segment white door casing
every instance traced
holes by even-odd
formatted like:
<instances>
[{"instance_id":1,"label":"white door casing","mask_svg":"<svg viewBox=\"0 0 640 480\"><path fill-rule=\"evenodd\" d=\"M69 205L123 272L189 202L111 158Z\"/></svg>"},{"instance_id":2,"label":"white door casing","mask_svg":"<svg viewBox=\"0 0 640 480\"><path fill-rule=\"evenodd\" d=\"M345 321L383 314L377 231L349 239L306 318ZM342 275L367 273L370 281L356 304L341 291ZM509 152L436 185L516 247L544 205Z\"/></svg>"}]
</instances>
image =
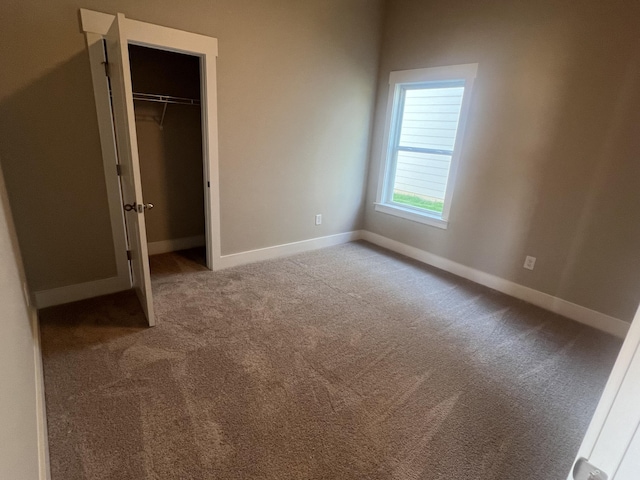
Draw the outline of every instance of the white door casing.
<instances>
[{"instance_id":1,"label":"white door casing","mask_svg":"<svg viewBox=\"0 0 640 480\"><path fill-rule=\"evenodd\" d=\"M577 458L586 458L589 462L607 475L609 480L637 480L640 476L640 309L639 307L622 347L578 453ZM568 479L573 480L573 473L570 473Z\"/></svg>"},{"instance_id":2,"label":"white door casing","mask_svg":"<svg viewBox=\"0 0 640 480\"><path fill-rule=\"evenodd\" d=\"M129 19L122 14L115 15L80 9L81 24L86 37L90 60L105 176L117 266L117 283L122 289L130 287L133 279L133 286L138 292L146 312L153 313L146 238L143 214L122 211L123 204L143 205L133 107L130 70L128 62L128 43L198 56L200 61L203 161L203 177L205 197L205 214L207 265L209 269L218 269L223 267L221 260L218 155L217 88L217 39L197 34ZM120 114L112 116L108 87L104 74L104 54L102 46L103 38L109 49L115 49L115 24L118 29L118 63L110 66L110 75L119 75L120 87L124 96L118 105ZM116 168L117 159L114 135L124 135L130 148L124 154L132 160L130 172L122 161L122 198ZM131 280L126 257L127 241L132 247L132 269L136 271ZM110 63L114 63L114 54L110 53ZM130 217L136 215L141 218L137 222ZM133 221L138 224L134 226L128 225ZM129 124L124 126L123 119Z\"/></svg>"},{"instance_id":3,"label":"white door casing","mask_svg":"<svg viewBox=\"0 0 640 480\"><path fill-rule=\"evenodd\" d=\"M150 326L155 325L152 292L148 256L146 231L139 160L132 87L128 51L127 28L124 15L118 14L104 37L109 65L109 77L111 85L112 107L118 157L121 170L122 202L129 207L124 216L126 224L131 256L132 284L138 296Z\"/></svg>"},{"instance_id":4,"label":"white door casing","mask_svg":"<svg viewBox=\"0 0 640 480\"><path fill-rule=\"evenodd\" d=\"M207 257L207 267L212 270L221 268L220 215L218 160L217 80L217 66L218 44L215 38L156 25L126 18L128 43L196 56L200 57L200 75L203 163L203 186L205 194L205 230Z\"/></svg>"}]
</instances>

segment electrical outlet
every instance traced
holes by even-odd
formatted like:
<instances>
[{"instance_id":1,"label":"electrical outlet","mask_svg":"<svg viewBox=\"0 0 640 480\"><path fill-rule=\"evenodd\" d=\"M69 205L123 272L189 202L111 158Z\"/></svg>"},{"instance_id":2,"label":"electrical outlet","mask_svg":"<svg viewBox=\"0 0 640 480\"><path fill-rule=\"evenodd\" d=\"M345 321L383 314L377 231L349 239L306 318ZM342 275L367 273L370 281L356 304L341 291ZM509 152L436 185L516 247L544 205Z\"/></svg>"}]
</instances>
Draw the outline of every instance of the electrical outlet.
<instances>
[{"instance_id":1,"label":"electrical outlet","mask_svg":"<svg viewBox=\"0 0 640 480\"><path fill-rule=\"evenodd\" d=\"M526 269L530 270L534 270L535 265L536 261L536 257L528 256L526 256L525 261L523 267Z\"/></svg>"},{"instance_id":2,"label":"electrical outlet","mask_svg":"<svg viewBox=\"0 0 640 480\"><path fill-rule=\"evenodd\" d=\"M321 225L322 223L322 214L316 214L315 217L315 225Z\"/></svg>"}]
</instances>

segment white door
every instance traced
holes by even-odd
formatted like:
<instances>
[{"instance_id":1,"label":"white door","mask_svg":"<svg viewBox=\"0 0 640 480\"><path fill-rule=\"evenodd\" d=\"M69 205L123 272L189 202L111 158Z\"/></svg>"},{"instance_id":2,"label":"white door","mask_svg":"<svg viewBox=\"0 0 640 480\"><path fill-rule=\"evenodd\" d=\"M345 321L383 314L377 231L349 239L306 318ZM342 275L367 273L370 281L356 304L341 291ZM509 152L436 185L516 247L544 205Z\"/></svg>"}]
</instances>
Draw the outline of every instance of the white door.
<instances>
[{"instance_id":1,"label":"white door","mask_svg":"<svg viewBox=\"0 0 640 480\"><path fill-rule=\"evenodd\" d=\"M122 196L125 210L125 218L131 254L132 282L148 320L150 326L155 325L144 214L147 207L143 200L135 121L125 16L118 14L104 37L107 51L112 100L112 106L119 164L121 169Z\"/></svg>"},{"instance_id":2,"label":"white door","mask_svg":"<svg viewBox=\"0 0 640 480\"><path fill-rule=\"evenodd\" d=\"M579 451L578 458L583 458L607 476L592 474L593 480L604 478L611 480L640 480L640 309L639 307L621 350ZM577 475L577 480L590 480L589 471L594 469L584 465L582 475ZM573 471L568 478L574 480Z\"/></svg>"}]
</instances>

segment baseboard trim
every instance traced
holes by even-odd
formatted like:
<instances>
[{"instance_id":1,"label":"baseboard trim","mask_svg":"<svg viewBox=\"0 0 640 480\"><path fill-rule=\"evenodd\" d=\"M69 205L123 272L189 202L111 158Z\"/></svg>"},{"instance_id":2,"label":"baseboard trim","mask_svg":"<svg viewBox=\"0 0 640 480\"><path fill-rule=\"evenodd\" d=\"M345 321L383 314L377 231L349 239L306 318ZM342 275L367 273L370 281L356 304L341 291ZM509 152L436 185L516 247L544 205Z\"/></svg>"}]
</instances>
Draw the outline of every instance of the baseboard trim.
<instances>
[{"instance_id":1,"label":"baseboard trim","mask_svg":"<svg viewBox=\"0 0 640 480\"><path fill-rule=\"evenodd\" d=\"M253 250L222 256L214 265L214 270L222 269L254 262L272 259L350 242L361 238L362 231L352 231L328 236ZM34 293L35 305L39 309L109 294L129 289L130 285L118 276L109 278L47 290L38 291ZM151 255L204 245L204 236L198 236L159 242L149 243L149 254Z\"/></svg>"},{"instance_id":2,"label":"baseboard trim","mask_svg":"<svg viewBox=\"0 0 640 480\"><path fill-rule=\"evenodd\" d=\"M563 316L621 338L626 337L630 324L614 317L587 308L548 294L472 268L428 252L368 231L361 231L361 238L366 241L467 279Z\"/></svg>"},{"instance_id":3,"label":"baseboard trim","mask_svg":"<svg viewBox=\"0 0 640 480\"><path fill-rule=\"evenodd\" d=\"M112 277L108 278L46 290L38 291L34 293L35 304L38 309L46 308L52 306L73 302L90 298L118 292L131 288L127 280L119 277Z\"/></svg>"},{"instance_id":4,"label":"baseboard trim","mask_svg":"<svg viewBox=\"0 0 640 480\"><path fill-rule=\"evenodd\" d=\"M206 244L205 235L197 235L199 236L185 237L148 243L148 255L154 255L203 246Z\"/></svg>"},{"instance_id":5,"label":"baseboard trim","mask_svg":"<svg viewBox=\"0 0 640 480\"><path fill-rule=\"evenodd\" d=\"M431 253L365 230L353 231L221 256L214 266L216 270L287 256L346 243L361 239L488 287L618 337L624 338L629 330L630 324L619 319L490 274L469 267ZM128 289L129 285L118 276L105 279L36 292L34 296L37 309L108 294ZM165 252L188 248L204 244L204 237L187 237L187 238L153 243L173 246ZM149 253L154 254L150 245Z\"/></svg>"},{"instance_id":6,"label":"baseboard trim","mask_svg":"<svg viewBox=\"0 0 640 480\"><path fill-rule=\"evenodd\" d=\"M44 380L42 359L41 340L38 317L35 308L30 308L31 323L32 329L34 348L35 383L36 397L36 413L38 444L39 480L50 480L51 476L50 471L50 465L47 420L44 385Z\"/></svg>"},{"instance_id":7,"label":"baseboard trim","mask_svg":"<svg viewBox=\"0 0 640 480\"><path fill-rule=\"evenodd\" d=\"M284 244L221 256L219 261L214 266L215 270L227 268L260 261L268 260L341 244L357 240L362 238L362 231L359 230L305 240Z\"/></svg>"}]
</instances>

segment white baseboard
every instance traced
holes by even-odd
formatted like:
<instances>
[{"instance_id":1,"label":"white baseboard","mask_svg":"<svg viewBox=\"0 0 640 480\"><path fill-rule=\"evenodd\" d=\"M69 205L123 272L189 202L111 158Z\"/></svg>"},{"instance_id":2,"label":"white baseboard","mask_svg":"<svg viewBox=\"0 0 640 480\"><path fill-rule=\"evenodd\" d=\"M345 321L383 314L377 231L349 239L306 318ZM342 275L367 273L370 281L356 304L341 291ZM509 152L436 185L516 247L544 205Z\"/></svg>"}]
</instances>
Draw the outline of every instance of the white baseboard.
<instances>
[{"instance_id":1,"label":"white baseboard","mask_svg":"<svg viewBox=\"0 0 640 480\"><path fill-rule=\"evenodd\" d=\"M349 232L280 245L222 256L214 266L215 270L226 268L253 262L271 259L349 242L361 238L361 231ZM35 292L34 297L36 307L40 309L113 293L129 289L130 285L118 276L105 279ZM204 245L204 236L197 236L159 242L149 243L149 255L169 252Z\"/></svg>"},{"instance_id":2,"label":"white baseboard","mask_svg":"<svg viewBox=\"0 0 640 480\"><path fill-rule=\"evenodd\" d=\"M38 444L39 480L50 480L51 476L50 471L49 448L48 438L47 419L45 397L40 330L36 308L30 308L30 312L34 347L34 354L36 402L36 413Z\"/></svg>"},{"instance_id":3,"label":"white baseboard","mask_svg":"<svg viewBox=\"0 0 640 480\"><path fill-rule=\"evenodd\" d=\"M369 242L443 270L535 305L558 314L621 338L625 337L630 324L621 320L536 290L472 268L428 252L368 231L362 231L361 238Z\"/></svg>"},{"instance_id":4,"label":"white baseboard","mask_svg":"<svg viewBox=\"0 0 640 480\"><path fill-rule=\"evenodd\" d=\"M214 266L214 270L222 269L254 262L267 260L295 254L350 242L362 238L362 231L358 230L344 233L295 242L226 255L221 256L219 261Z\"/></svg>"},{"instance_id":5,"label":"white baseboard","mask_svg":"<svg viewBox=\"0 0 640 480\"><path fill-rule=\"evenodd\" d=\"M148 251L149 255L154 255L187 249L196 247L205 246L206 242L204 234L199 236L187 237L167 240L148 243Z\"/></svg>"},{"instance_id":6,"label":"white baseboard","mask_svg":"<svg viewBox=\"0 0 640 480\"><path fill-rule=\"evenodd\" d=\"M123 279L119 277L111 277L109 278L51 289L34 292L35 306L39 309L86 299L109 294L125 290L131 288L127 279Z\"/></svg>"},{"instance_id":7,"label":"white baseboard","mask_svg":"<svg viewBox=\"0 0 640 480\"><path fill-rule=\"evenodd\" d=\"M490 274L480 271L428 252L368 231L359 230L221 256L214 266L215 270L296 254L362 239L498 291L624 339L630 324L619 319ZM131 287L118 276L101 280L43 291L35 292L35 303L38 308L42 308L122 291ZM204 244L204 237L189 237L187 238L154 243L169 249L164 252L188 248ZM153 250L149 243L149 254L160 253L162 251Z\"/></svg>"}]
</instances>

